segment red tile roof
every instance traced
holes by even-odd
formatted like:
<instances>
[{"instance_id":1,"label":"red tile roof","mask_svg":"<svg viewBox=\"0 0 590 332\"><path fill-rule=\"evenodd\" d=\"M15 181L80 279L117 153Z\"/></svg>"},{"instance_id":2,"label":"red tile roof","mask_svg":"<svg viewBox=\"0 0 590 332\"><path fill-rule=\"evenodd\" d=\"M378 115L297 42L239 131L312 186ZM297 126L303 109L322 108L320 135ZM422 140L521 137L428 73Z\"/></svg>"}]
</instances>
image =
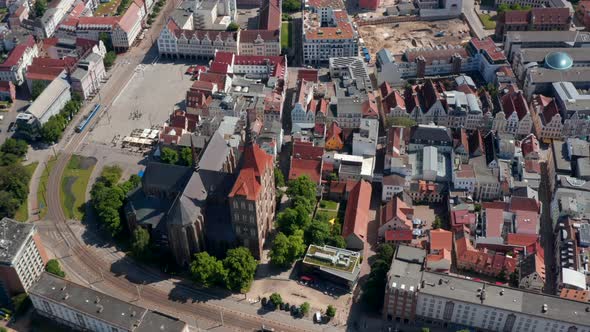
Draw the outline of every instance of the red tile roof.
<instances>
[{"instance_id":1,"label":"red tile roof","mask_svg":"<svg viewBox=\"0 0 590 332\"><path fill-rule=\"evenodd\" d=\"M278 41L280 38L280 30L244 30L240 31L240 42L245 43L252 43L259 38L265 41Z\"/></svg>"},{"instance_id":2,"label":"red tile roof","mask_svg":"<svg viewBox=\"0 0 590 332\"><path fill-rule=\"evenodd\" d=\"M26 78L30 80L34 80L53 81L65 69L57 67L44 67L36 65L32 65L27 68Z\"/></svg>"},{"instance_id":3,"label":"red tile roof","mask_svg":"<svg viewBox=\"0 0 590 332\"><path fill-rule=\"evenodd\" d=\"M7 57L4 62L0 64L0 70L10 70L11 67L17 65L25 53L28 48L32 48L35 44L34 38L30 35L21 43L17 44Z\"/></svg>"},{"instance_id":4,"label":"red tile roof","mask_svg":"<svg viewBox=\"0 0 590 332\"><path fill-rule=\"evenodd\" d=\"M259 19L259 29L264 30L276 30L280 29L282 20L281 13L281 0L265 0L263 8L260 10Z\"/></svg>"},{"instance_id":5,"label":"red tile roof","mask_svg":"<svg viewBox=\"0 0 590 332\"><path fill-rule=\"evenodd\" d=\"M532 198L522 197L516 196L512 196L510 202L510 211L515 212L520 210L540 213L540 203L536 199Z\"/></svg>"},{"instance_id":6,"label":"red tile roof","mask_svg":"<svg viewBox=\"0 0 590 332\"><path fill-rule=\"evenodd\" d=\"M520 121L529 113L529 109L526 100L522 91L515 88L512 85L509 92L503 96L501 100L502 104L502 107L507 119L513 112L516 112Z\"/></svg>"},{"instance_id":7,"label":"red tile roof","mask_svg":"<svg viewBox=\"0 0 590 332\"><path fill-rule=\"evenodd\" d=\"M388 242L408 242L412 240L413 238L413 234L411 229L409 230L386 230L385 235L385 241Z\"/></svg>"},{"instance_id":8,"label":"red tile roof","mask_svg":"<svg viewBox=\"0 0 590 332\"><path fill-rule=\"evenodd\" d=\"M14 88L14 84L10 81L0 81L0 92L10 92L12 88L13 90Z\"/></svg>"},{"instance_id":9,"label":"red tile roof","mask_svg":"<svg viewBox=\"0 0 590 332\"><path fill-rule=\"evenodd\" d=\"M342 235L345 238L354 233L355 234L366 241L367 237L367 231L369 220L369 210L372 190L371 183L361 180L355 186L350 193L345 213Z\"/></svg>"},{"instance_id":10,"label":"red tile roof","mask_svg":"<svg viewBox=\"0 0 590 332\"><path fill-rule=\"evenodd\" d=\"M457 210L451 212L451 225L452 227L456 227L464 225L471 225L475 224L476 220L476 214L472 213L467 210Z\"/></svg>"},{"instance_id":11,"label":"red tile roof","mask_svg":"<svg viewBox=\"0 0 590 332\"><path fill-rule=\"evenodd\" d=\"M215 73L209 72L200 72L198 76L198 81L205 82L213 83L217 84L219 90L224 90L225 88L226 75L222 74Z\"/></svg>"},{"instance_id":12,"label":"red tile roof","mask_svg":"<svg viewBox=\"0 0 590 332\"><path fill-rule=\"evenodd\" d=\"M310 178L311 181L315 183L319 183L321 176L322 164L322 160L311 160L299 159L293 158L290 163L289 180L294 180L301 176L306 175Z\"/></svg>"},{"instance_id":13,"label":"red tile roof","mask_svg":"<svg viewBox=\"0 0 590 332\"><path fill-rule=\"evenodd\" d=\"M504 23L507 24L527 24L529 20L529 10L511 10L513 11L508 11L504 13Z\"/></svg>"},{"instance_id":14,"label":"red tile roof","mask_svg":"<svg viewBox=\"0 0 590 332\"><path fill-rule=\"evenodd\" d=\"M237 179L228 197L241 196L245 196L249 200L256 200L258 196L261 186L261 180L260 178L268 168L273 166L273 157L262 150L257 144L253 143L245 147L242 156L244 162Z\"/></svg>"},{"instance_id":15,"label":"red tile roof","mask_svg":"<svg viewBox=\"0 0 590 332\"><path fill-rule=\"evenodd\" d=\"M533 245L537 242L538 238L538 235L534 234L524 234L511 233L507 234L506 244L515 246L519 246L528 247Z\"/></svg>"},{"instance_id":16,"label":"red tile roof","mask_svg":"<svg viewBox=\"0 0 590 332\"><path fill-rule=\"evenodd\" d=\"M536 25L542 25L549 24L556 25L554 24L560 25L569 24L570 15L569 8L565 7L563 8L533 8L531 11L531 17L534 19L533 24Z\"/></svg>"},{"instance_id":17,"label":"red tile roof","mask_svg":"<svg viewBox=\"0 0 590 332\"><path fill-rule=\"evenodd\" d=\"M539 142L535 135L533 134L529 134L521 143L521 147L522 153L525 158L530 154L532 153L536 153L538 154L540 150Z\"/></svg>"},{"instance_id":18,"label":"red tile roof","mask_svg":"<svg viewBox=\"0 0 590 332\"><path fill-rule=\"evenodd\" d=\"M405 224L407 228L412 229L413 228L411 217L414 213L414 209L410 207L403 201L398 197L394 197L394 198L381 207L381 218L380 225L384 225L391 220L397 217L399 219Z\"/></svg>"},{"instance_id":19,"label":"red tile roof","mask_svg":"<svg viewBox=\"0 0 590 332\"><path fill-rule=\"evenodd\" d=\"M482 39L476 38L472 38L470 42L478 51L487 53L492 61L500 61L507 60L501 48L497 47L494 42L490 37Z\"/></svg>"},{"instance_id":20,"label":"red tile roof","mask_svg":"<svg viewBox=\"0 0 590 332\"><path fill-rule=\"evenodd\" d=\"M297 80L303 80L313 82L318 82L318 70L314 69L301 69L298 71L298 75Z\"/></svg>"},{"instance_id":21,"label":"red tile roof","mask_svg":"<svg viewBox=\"0 0 590 332\"><path fill-rule=\"evenodd\" d=\"M429 234L430 240L430 251L439 250L445 250L452 251L453 246L452 241L453 233L449 231L441 229L432 229Z\"/></svg>"},{"instance_id":22,"label":"red tile roof","mask_svg":"<svg viewBox=\"0 0 590 332\"><path fill-rule=\"evenodd\" d=\"M586 303L590 302L590 291L586 290L575 290L564 288L561 290L560 297L563 298L581 302Z\"/></svg>"},{"instance_id":23,"label":"red tile roof","mask_svg":"<svg viewBox=\"0 0 590 332\"><path fill-rule=\"evenodd\" d=\"M501 237L504 220L503 215L503 210L499 209L488 208L486 211L486 237Z\"/></svg>"},{"instance_id":24,"label":"red tile roof","mask_svg":"<svg viewBox=\"0 0 590 332\"><path fill-rule=\"evenodd\" d=\"M95 17L93 16L89 17L83 16L78 19L77 20L77 25L108 25L113 26L118 23L119 19L119 17L111 17L113 16L106 17Z\"/></svg>"},{"instance_id":25,"label":"red tile roof","mask_svg":"<svg viewBox=\"0 0 590 332\"><path fill-rule=\"evenodd\" d=\"M295 142L293 145L293 149L292 153L293 159L317 160L321 160L324 153L324 148L320 146L315 146L307 144L302 144L299 142Z\"/></svg>"},{"instance_id":26,"label":"red tile roof","mask_svg":"<svg viewBox=\"0 0 590 332\"><path fill-rule=\"evenodd\" d=\"M131 31L133 27L137 22L141 20L141 16L140 13L141 9L136 2L132 2L131 4L125 12L121 17L118 23L118 25L121 29L127 33Z\"/></svg>"},{"instance_id":27,"label":"red tile roof","mask_svg":"<svg viewBox=\"0 0 590 332\"><path fill-rule=\"evenodd\" d=\"M519 210L515 212L515 229L516 233L523 234L539 234L539 215L535 212Z\"/></svg>"}]
</instances>

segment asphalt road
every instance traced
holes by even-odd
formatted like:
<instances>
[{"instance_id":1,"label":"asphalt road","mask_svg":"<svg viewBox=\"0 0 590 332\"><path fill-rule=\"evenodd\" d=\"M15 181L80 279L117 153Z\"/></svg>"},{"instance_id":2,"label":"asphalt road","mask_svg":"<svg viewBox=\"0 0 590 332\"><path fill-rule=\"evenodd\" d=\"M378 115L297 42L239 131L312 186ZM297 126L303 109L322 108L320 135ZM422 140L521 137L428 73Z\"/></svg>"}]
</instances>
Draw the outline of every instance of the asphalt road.
<instances>
[{"instance_id":1,"label":"asphalt road","mask_svg":"<svg viewBox=\"0 0 590 332\"><path fill-rule=\"evenodd\" d=\"M205 321L218 321L233 329L250 331L259 329L262 324L277 331L305 331L320 330L309 326L309 321L298 323L291 319L278 319L271 315L261 316L241 310L237 305L230 308L217 305L207 302L178 302L170 299L170 291L159 287L155 284L138 285L125 277L111 272L111 263L107 261L99 249L85 243L77 236L68 223L60 202L60 190L62 176L71 156L78 151L88 132L74 133L72 124L66 132L63 142L59 147L60 153L48 180L46 196L48 200L48 228L46 232L59 234L60 242L67 247L67 259L61 260L67 270L73 271L94 288L110 294L115 294L123 300L127 301L139 295L141 305L181 317L195 317L198 323L201 318ZM112 104L131 79L138 64L152 62L158 57L153 44L166 19L174 8L172 0L166 6L142 42L127 53L119 56L117 63L110 73L111 77L101 90L99 102L107 108L99 117L105 116ZM161 273L130 260L126 260L126 270L141 275L146 279L161 280L163 277ZM203 295L204 291L189 285L179 287L183 296L190 298L196 294ZM89 128L96 124L99 116L91 121ZM99 95L88 106L98 102ZM88 110L80 113L85 114ZM71 123L77 124L76 120Z\"/></svg>"}]
</instances>

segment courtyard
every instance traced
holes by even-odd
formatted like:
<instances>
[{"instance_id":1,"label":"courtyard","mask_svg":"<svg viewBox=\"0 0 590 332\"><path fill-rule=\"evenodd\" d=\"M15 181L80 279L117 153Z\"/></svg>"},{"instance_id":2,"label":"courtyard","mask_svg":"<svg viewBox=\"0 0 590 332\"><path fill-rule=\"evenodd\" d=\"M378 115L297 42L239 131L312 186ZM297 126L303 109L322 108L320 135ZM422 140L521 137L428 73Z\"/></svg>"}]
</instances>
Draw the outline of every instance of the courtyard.
<instances>
[{"instance_id":1,"label":"courtyard","mask_svg":"<svg viewBox=\"0 0 590 332\"><path fill-rule=\"evenodd\" d=\"M142 64L138 65L132 78L112 104L101 117L100 121L96 124L89 134L87 142L105 145L115 146L119 145L124 137L130 135L134 130L160 127L168 120L171 113L176 109L183 109L186 92L192 84L190 76L185 74L189 64L184 64L171 62L159 63L150 64Z\"/></svg>"}]
</instances>

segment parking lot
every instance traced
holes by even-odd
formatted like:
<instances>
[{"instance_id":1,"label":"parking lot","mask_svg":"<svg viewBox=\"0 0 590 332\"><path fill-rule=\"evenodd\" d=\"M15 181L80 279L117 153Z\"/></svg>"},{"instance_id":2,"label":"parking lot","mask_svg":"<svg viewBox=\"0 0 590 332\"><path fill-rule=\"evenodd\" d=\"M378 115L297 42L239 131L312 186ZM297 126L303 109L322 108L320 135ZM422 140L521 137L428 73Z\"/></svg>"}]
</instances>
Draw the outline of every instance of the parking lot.
<instances>
[{"instance_id":1,"label":"parking lot","mask_svg":"<svg viewBox=\"0 0 590 332\"><path fill-rule=\"evenodd\" d=\"M139 65L133 77L113 103L111 107L103 114L100 120L91 131L88 138L90 142L107 145L119 145L123 138L131 134L133 130L160 126L164 123L175 108L183 108L186 92L192 83L189 75L184 74L189 65L178 63L167 62L161 63Z\"/></svg>"}]
</instances>

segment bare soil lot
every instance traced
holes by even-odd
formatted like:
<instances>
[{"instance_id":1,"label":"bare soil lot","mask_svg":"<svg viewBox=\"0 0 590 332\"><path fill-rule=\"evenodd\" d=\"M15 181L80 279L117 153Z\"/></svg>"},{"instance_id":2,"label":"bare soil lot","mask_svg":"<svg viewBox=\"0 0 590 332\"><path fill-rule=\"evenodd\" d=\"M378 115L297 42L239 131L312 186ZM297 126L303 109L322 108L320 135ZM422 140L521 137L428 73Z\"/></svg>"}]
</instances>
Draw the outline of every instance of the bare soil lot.
<instances>
[{"instance_id":1,"label":"bare soil lot","mask_svg":"<svg viewBox=\"0 0 590 332\"><path fill-rule=\"evenodd\" d=\"M419 21L415 22L406 22L395 24L371 25L363 26L359 27L359 33L374 60L375 54L382 48L387 48L394 54L402 54L407 48L433 47L439 45L456 45L464 43L470 39L469 28L462 20L458 19L430 22ZM438 37L434 35L442 32L445 35Z\"/></svg>"}]
</instances>

